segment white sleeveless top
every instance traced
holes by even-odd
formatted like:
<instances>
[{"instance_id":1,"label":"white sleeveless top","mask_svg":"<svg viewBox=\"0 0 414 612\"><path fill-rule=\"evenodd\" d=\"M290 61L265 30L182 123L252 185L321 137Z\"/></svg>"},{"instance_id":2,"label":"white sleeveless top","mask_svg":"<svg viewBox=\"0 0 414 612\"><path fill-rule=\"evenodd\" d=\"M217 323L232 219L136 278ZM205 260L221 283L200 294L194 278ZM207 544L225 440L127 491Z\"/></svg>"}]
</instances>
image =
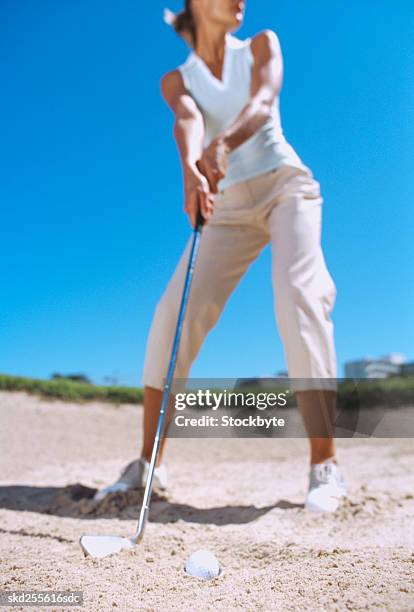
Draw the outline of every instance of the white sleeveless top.
<instances>
[{"instance_id":1,"label":"white sleeveless top","mask_svg":"<svg viewBox=\"0 0 414 612\"><path fill-rule=\"evenodd\" d=\"M181 73L185 87L193 97L203 115L205 126L205 135L204 146L208 145L215 136L231 125L249 101L252 69L254 58L250 47L251 37L243 41L227 33L222 77L222 81L216 78L201 58L194 50L190 52L185 62L178 67ZM231 152L228 157L228 174L217 184L220 191L240 181L249 179L277 168L282 165L289 165L302 168L306 167L284 136L281 124L279 105L279 95L274 101L270 118L256 133Z\"/></svg>"}]
</instances>

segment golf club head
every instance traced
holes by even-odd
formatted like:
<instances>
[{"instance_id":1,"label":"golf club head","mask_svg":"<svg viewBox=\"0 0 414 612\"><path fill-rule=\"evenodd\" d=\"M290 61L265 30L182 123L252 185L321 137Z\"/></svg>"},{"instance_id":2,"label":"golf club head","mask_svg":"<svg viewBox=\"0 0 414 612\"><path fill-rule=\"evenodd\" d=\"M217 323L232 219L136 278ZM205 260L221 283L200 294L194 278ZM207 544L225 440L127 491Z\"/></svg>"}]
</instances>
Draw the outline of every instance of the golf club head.
<instances>
[{"instance_id":1,"label":"golf club head","mask_svg":"<svg viewBox=\"0 0 414 612\"><path fill-rule=\"evenodd\" d=\"M79 541L80 545L85 554L96 558L102 558L114 553L120 552L121 550L130 549L134 546L134 543L128 538L117 536L83 535Z\"/></svg>"}]
</instances>

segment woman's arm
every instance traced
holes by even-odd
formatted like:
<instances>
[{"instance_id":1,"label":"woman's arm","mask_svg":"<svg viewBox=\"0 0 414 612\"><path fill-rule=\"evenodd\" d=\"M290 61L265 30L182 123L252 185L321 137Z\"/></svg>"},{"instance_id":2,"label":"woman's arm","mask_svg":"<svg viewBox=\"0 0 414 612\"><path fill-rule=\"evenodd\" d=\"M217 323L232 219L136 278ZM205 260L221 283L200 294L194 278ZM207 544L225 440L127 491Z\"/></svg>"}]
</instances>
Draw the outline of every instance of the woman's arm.
<instances>
[{"instance_id":1,"label":"woman's arm","mask_svg":"<svg viewBox=\"0 0 414 612\"><path fill-rule=\"evenodd\" d=\"M282 86L283 76L283 60L279 40L275 32L271 30L264 30L251 39L251 48L254 59L254 65L252 70L251 95L249 102L243 109L234 122L222 133L216 136L204 151L200 162L206 170L212 191L216 188L217 183L224 175L218 170L225 165L223 157L251 137L271 116L271 107Z\"/></svg>"},{"instance_id":2,"label":"woman's arm","mask_svg":"<svg viewBox=\"0 0 414 612\"><path fill-rule=\"evenodd\" d=\"M265 30L254 37L251 42L251 48L254 59L254 64L252 72L251 93L251 99L231 126L227 129L218 138L223 140L231 152L250 137L271 117L271 107L282 86L283 74L283 60L279 40L276 34L270 30Z\"/></svg>"},{"instance_id":3,"label":"woman's arm","mask_svg":"<svg viewBox=\"0 0 414 612\"><path fill-rule=\"evenodd\" d=\"M197 163L202 156L204 135L204 121L201 113L192 97L185 88L179 70L174 70L165 74L161 80L161 90L165 100L175 115L175 121L173 130L180 156L183 170L185 201L184 209L189 216L192 225L195 226L197 212L200 208L206 223L213 212L214 202L207 179L198 167Z\"/></svg>"}]
</instances>

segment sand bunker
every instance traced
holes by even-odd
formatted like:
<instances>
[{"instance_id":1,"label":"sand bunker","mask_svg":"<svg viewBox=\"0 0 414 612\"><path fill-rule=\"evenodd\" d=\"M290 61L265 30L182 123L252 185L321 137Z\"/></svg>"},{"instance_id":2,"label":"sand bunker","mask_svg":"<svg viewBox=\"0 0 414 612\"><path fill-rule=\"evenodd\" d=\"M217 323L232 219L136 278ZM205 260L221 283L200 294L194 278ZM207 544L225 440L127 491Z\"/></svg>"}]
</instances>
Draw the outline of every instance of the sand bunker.
<instances>
[{"instance_id":1,"label":"sand bunker","mask_svg":"<svg viewBox=\"0 0 414 612\"><path fill-rule=\"evenodd\" d=\"M143 490L112 494L99 503L92 500L96 490L112 482L127 463L137 455L141 419L140 408L93 403L81 406L71 403L44 401L21 392L0 394L0 446L2 450L2 480L0 484L0 548L2 589L83 590L86 610L209 611L245 610L282 611L325 610L413 610L414 527L414 446L411 439L340 439L338 455L348 483L349 497L334 515L312 515L303 508L308 473L307 440L169 440L167 456L170 484L168 496L154 496L143 541L133 549L99 561L84 557L77 541L84 533L130 535L135 532ZM220 576L207 583L186 575L183 570L187 557L201 547L213 551L222 569Z\"/></svg>"}]
</instances>

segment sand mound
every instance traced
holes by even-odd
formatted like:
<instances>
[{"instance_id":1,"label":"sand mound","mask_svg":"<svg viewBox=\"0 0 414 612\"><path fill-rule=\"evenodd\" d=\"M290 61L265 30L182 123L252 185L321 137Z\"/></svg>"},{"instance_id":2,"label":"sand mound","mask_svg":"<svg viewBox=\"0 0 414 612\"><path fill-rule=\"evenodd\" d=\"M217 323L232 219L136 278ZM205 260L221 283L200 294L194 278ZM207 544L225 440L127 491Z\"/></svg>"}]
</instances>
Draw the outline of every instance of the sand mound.
<instances>
[{"instance_id":1,"label":"sand mound","mask_svg":"<svg viewBox=\"0 0 414 612\"><path fill-rule=\"evenodd\" d=\"M96 489L86 487L79 483L62 488L50 501L44 512L60 516L70 516L76 518L103 518L136 519L142 505L144 489L136 489L125 492L110 493L103 500L97 501L93 499ZM168 498L153 492L152 499L152 505L156 506L166 502Z\"/></svg>"}]
</instances>

